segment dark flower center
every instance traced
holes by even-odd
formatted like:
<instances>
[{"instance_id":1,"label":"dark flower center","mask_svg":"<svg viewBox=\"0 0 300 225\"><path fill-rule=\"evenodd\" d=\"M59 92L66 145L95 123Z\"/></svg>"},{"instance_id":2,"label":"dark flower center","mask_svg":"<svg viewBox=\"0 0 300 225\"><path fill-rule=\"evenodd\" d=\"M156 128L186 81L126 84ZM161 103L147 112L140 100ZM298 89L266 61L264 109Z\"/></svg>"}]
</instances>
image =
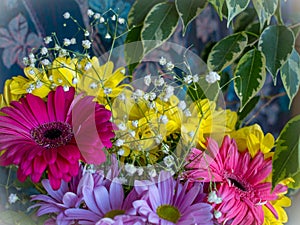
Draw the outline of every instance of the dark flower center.
<instances>
[{"instance_id":1,"label":"dark flower center","mask_svg":"<svg viewBox=\"0 0 300 225\"><path fill-rule=\"evenodd\" d=\"M31 135L34 141L39 145L49 149L52 148L56 148L60 146L65 145L73 138L72 127L68 123L58 122L50 122L48 123L42 124L37 127L33 128L30 132Z\"/></svg>"},{"instance_id":2,"label":"dark flower center","mask_svg":"<svg viewBox=\"0 0 300 225\"><path fill-rule=\"evenodd\" d=\"M181 216L181 215L178 209L175 207L171 205L162 205L158 207L156 211L157 215L161 218L174 223L176 224L180 218Z\"/></svg>"},{"instance_id":3,"label":"dark flower center","mask_svg":"<svg viewBox=\"0 0 300 225\"><path fill-rule=\"evenodd\" d=\"M231 183L236 187L245 192L246 191L248 190L244 187L244 185L243 184L236 180L232 178L228 178L228 181L229 179Z\"/></svg>"},{"instance_id":4,"label":"dark flower center","mask_svg":"<svg viewBox=\"0 0 300 225\"><path fill-rule=\"evenodd\" d=\"M114 217L120 215L122 215L126 212L123 210L114 210L107 212L104 216L104 217L114 219Z\"/></svg>"}]
</instances>

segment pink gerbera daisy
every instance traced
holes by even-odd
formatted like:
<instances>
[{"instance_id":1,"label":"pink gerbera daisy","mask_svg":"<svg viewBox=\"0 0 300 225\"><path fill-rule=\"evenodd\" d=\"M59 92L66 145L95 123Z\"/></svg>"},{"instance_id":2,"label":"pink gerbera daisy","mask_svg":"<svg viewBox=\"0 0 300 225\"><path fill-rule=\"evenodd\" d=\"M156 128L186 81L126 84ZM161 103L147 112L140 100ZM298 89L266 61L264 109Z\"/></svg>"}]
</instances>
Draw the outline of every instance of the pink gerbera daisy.
<instances>
[{"instance_id":1,"label":"pink gerbera daisy","mask_svg":"<svg viewBox=\"0 0 300 225\"><path fill-rule=\"evenodd\" d=\"M79 159L83 160L89 163L100 163L105 161L105 155L101 148L106 147L111 147L110 139L114 136L112 123L109 120L112 113L101 105L93 102L93 97L89 96L86 97L78 96L74 99L75 89L73 88L65 92L61 86L54 91L50 92L46 103L39 97L29 94L18 101L11 102L11 107L5 107L0 110L5 114L0 116L0 165L5 166L13 164L18 166L17 176L20 181L24 181L29 175L33 182L38 182L41 178L42 174L46 171L52 188L57 189L61 186L61 180L69 182L72 176L78 175Z\"/></svg>"},{"instance_id":2,"label":"pink gerbera daisy","mask_svg":"<svg viewBox=\"0 0 300 225\"><path fill-rule=\"evenodd\" d=\"M264 223L264 214L262 206L265 205L277 216L276 212L269 201L277 199L277 194L285 191L286 187L278 184L273 191L271 183L263 181L270 175L272 168L272 162L271 158L265 159L263 153L259 152L253 159L247 151L239 153L235 140L226 136L220 148L220 150L216 141L209 139L207 145L207 151L203 152L194 148L188 158L190 162L187 167L187 177L191 179L200 180L207 182L216 182L216 194L215 199L207 199L212 203L214 207L217 220L220 224L242 225L259 225Z\"/></svg>"}]
</instances>

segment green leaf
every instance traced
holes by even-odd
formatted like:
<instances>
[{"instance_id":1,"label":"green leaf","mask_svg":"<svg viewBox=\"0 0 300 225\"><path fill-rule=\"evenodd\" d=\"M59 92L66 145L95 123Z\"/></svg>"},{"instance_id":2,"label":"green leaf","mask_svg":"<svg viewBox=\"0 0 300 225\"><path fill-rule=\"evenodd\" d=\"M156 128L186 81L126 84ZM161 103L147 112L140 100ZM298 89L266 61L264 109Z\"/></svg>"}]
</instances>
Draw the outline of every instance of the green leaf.
<instances>
[{"instance_id":1,"label":"green leaf","mask_svg":"<svg viewBox=\"0 0 300 225\"><path fill-rule=\"evenodd\" d=\"M292 180L293 178L295 182L292 182L288 184L288 187L294 189L299 189L300 187L300 171L297 173L293 176L292 175Z\"/></svg>"},{"instance_id":2,"label":"green leaf","mask_svg":"<svg viewBox=\"0 0 300 225\"><path fill-rule=\"evenodd\" d=\"M278 138L273 160L272 181L272 186L274 187L281 181L287 178L297 176L300 171L300 158L299 160L300 154L300 135L299 131L300 125L300 114L289 121L282 130Z\"/></svg>"},{"instance_id":3,"label":"green leaf","mask_svg":"<svg viewBox=\"0 0 300 225\"><path fill-rule=\"evenodd\" d=\"M196 101L200 99L208 99L212 101L216 101L217 98L220 93L220 89L218 81L212 84L208 84L206 80L205 81L205 76L201 76L198 82L199 83L193 83L193 84L188 86L187 90L187 94L189 95L192 100L192 101Z\"/></svg>"},{"instance_id":4,"label":"green leaf","mask_svg":"<svg viewBox=\"0 0 300 225\"><path fill-rule=\"evenodd\" d=\"M179 14L183 24L183 35L185 34L188 24L198 16L203 10L206 6L207 5L207 1L205 0L188 0L190 1L182 0L175 0L175 2L178 14Z\"/></svg>"},{"instance_id":5,"label":"green leaf","mask_svg":"<svg viewBox=\"0 0 300 225\"><path fill-rule=\"evenodd\" d=\"M225 0L208 0L209 3L213 5L213 6L217 12L219 16L221 21L222 21L223 17L223 15L222 11Z\"/></svg>"},{"instance_id":6,"label":"green leaf","mask_svg":"<svg viewBox=\"0 0 300 225\"><path fill-rule=\"evenodd\" d=\"M268 70L273 77L274 85L276 82L277 74L279 70L285 63L292 52L294 47L295 39L293 33L290 29L285 26L279 25L274 25L266 28L262 33L259 40L258 47L264 54L266 58L266 65Z\"/></svg>"},{"instance_id":7,"label":"green leaf","mask_svg":"<svg viewBox=\"0 0 300 225\"><path fill-rule=\"evenodd\" d=\"M234 18L237 15L246 9L250 1L251 0L226 0L227 8L228 10L228 14L227 27L229 27L230 23Z\"/></svg>"},{"instance_id":8,"label":"green leaf","mask_svg":"<svg viewBox=\"0 0 300 225\"><path fill-rule=\"evenodd\" d=\"M169 38L174 32L176 28L178 22L179 16L176 10L175 4L170 2L168 3L161 3L154 6L150 11L145 19L143 27L141 33L141 37L143 44L144 50L144 54L159 46ZM146 40L154 40L150 42Z\"/></svg>"},{"instance_id":9,"label":"green leaf","mask_svg":"<svg viewBox=\"0 0 300 225\"><path fill-rule=\"evenodd\" d=\"M281 1L279 0L278 1L277 8L275 14L274 14L278 24L283 25L284 23L283 18L282 20L281 9L282 9L281 5Z\"/></svg>"},{"instance_id":10,"label":"green leaf","mask_svg":"<svg viewBox=\"0 0 300 225\"><path fill-rule=\"evenodd\" d=\"M294 37L298 37L298 36L300 32L300 24L295 24L297 25L293 25L289 28L293 31L294 34Z\"/></svg>"},{"instance_id":11,"label":"green leaf","mask_svg":"<svg viewBox=\"0 0 300 225\"><path fill-rule=\"evenodd\" d=\"M129 27L131 27L141 25L143 24L144 20L151 9L156 5L160 3L167 2L167 0L150 0L152 1L146 0L136 0L134 4L132 6L129 12L128 17L128 22L127 20Z\"/></svg>"},{"instance_id":12,"label":"green leaf","mask_svg":"<svg viewBox=\"0 0 300 225\"><path fill-rule=\"evenodd\" d=\"M240 32L240 33L233 34L226 37L220 41L215 45L214 46L208 57L207 63L208 65L209 70L212 71L220 72L225 68L231 64L234 60L238 58L243 51L247 45L248 40L247 36L244 32Z\"/></svg>"},{"instance_id":13,"label":"green leaf","mask_svg":"<svg viewBox=\"0 0 300 225\"><path fill-rule=\"evenodd\" d=\"M259 92L265 82L266 76L265 64L266 62L265 58L262 52L256 49L252 49L244 55L240 60L235 71L234 78L235 76L234 83L234 87L235 91L241 102L241 111L245 105Z\"/></svg>"},{"instance_id":14,"label":"green leaf","mask_svg":"<svg viewBox=\"0 0 300 225\"><path fill-rule=\"evenodd\" d=\"M297 93L299 89L300 83L300 57L297 51L294 48L291 55L288 60L284 65L281 70L281 78L285 89L290 100L289 108L291 105L293 99Z\"/></svg>"},{"instance_id":15,"label":"green leaf","mask_svg":"<svg viewBox=\"0 0 300 225\"><path fill-rule=\"evenodd\" d=\"M244 31L256 18L256 13L254 9L252 8L247 8L247 9L239 14L236 18L233 24L234 32L235 33L242 31Z\"/></svg>"},{"instance_id":16,"label":"green leaf","mask_svg":"<svg viewBox=\"0 0 300 225\"><path fill-rule=\"evenodd\" d=\"M143 56L143 46L142 44L140 35L141 35L142 26L141 25L131 29L128 33L125 42L124 49L125 53L124 53L127 66L128 66L129 72L130 73L132 73L134 69L139 63L142 60Z\"/></svg>"},{"instance_id":17,"label":"green leaf","mask_svg":"<svg viewBox=\"0 0 300 225\"><path fill-rule=\"evenodd\" d=\"M267 22L268 26L269 25L271 18L274 14L276 11L278 4L278 0L252 0L253 4L258 16L260 23L260 28L262 29L265 23Z\"/></svg>"},{"instance_id":18,"label":"green leaf","mask_svg":"<svg viewBox=\"0 0 300 225\"><path fill-rule=\"evenodd\" d=\"M242 120L246 118L248 114L252 111L260 99L260 96L256 96L252 98L243 108L243 109L238 112L239 121L240 120Z\"/></svg>"}]
</instances>

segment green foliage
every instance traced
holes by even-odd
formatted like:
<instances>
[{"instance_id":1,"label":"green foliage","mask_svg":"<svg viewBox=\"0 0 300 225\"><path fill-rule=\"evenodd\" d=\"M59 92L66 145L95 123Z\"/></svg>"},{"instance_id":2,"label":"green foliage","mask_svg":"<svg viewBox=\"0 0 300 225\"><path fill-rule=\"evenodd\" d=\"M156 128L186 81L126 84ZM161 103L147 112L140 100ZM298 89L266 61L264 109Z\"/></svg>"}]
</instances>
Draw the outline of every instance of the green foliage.
<instances>
[{"instance_id":1,"label":"green foliage","mask_svg":"<svg viewBox=\"0 0 300 225\"><path fill-rule=\"evenodd\" d=\"M281 70L281 78L287 94L290 100L290 102L289 106L291 106L292 101L299 89L300 83L300 57L296 50L293 50L293 51L287 62L284 65Z\"/></svg>"},{"instance_id":2,"label":"green foliage","mask_svg":"<svg viewBox=\"0 0 300 225\"><path fill-rule=\"evenodd\" d=\"M266 66L268 70L271 74L273 76L274 84L276 83L277 74L279 70L285 63L292 52L295 42L294 34L290 29L285 26L281 25L273 25L266 28L261 35L259 42L259 48L264 54L266 58Z\"/></svg>"},{"instance_id":3,"label":"green foliage","mask_svg":"<svg viewBox=\"0 0 300 225\"><path fill-rule=\"evenodd\" d=\"M183 24L183 35L185 34L188 24L198 16L203 10L206 6L207 5L207 1L205 0L188 0L190 1L182 0L175 0L177 10L179 14Z\"/></svg>"},{"instance_id":4,"label":"green foliage","mask_svg":"<svg viewBox=\"0 0 300 225\"><path fill-rule=\"evenodd\" d=\"M300 136L299 132L300 124L300 114L289 121L285 126L281 132L278 138L273 160L272 183L273 187L281 181L287 178L292 177L299 177L300 167ZM296 181L299 182L299 180Z\"/></svg>"},{"instance_id":5,"label":"green foliage","mask_svg":"<svg viewBox=\"0 0 300 225\"><path fill-rule=\"evenodd\" d=\"M42 225L44 222L46 218L44 215L44 217L34 218L34 216L28 215L23 212L19 211L7 210L0 212L0 224L3 225Z\"/></svg>"},{"instance_id":6,"label":"green foliage","mask_svg":"<svg viewBox=\"0 0 300 225\"><path fill-rule=\"evenodd\" d=\"M236 92L241 102L241 111L247 103L259 92L265 82L266 76L265 66L266 62L264 55L259 50L253 49L245 54L240 60L235 71L234 78L235 76L234 83L234 87Z\"/></svg>"},{"instance_id":7,"label":"green foliage","mask_svg":"<svg viewBox=\"0 0 300 225\"><path fill-rule=\"evenodd\" d=\"M265 23L269 24L272 16L273 16L276 11L278 2L278 0L267 0L269 1L263 0L252 0L253 4L258 16L260 23L260 25L261 29L262 29Z\"/></svg>"},{"instance_id":8,"label":"green foliage","mask_svg":"<svg viewBox=\"0 0 300 225\"><path fill-rule=\"evenodd\" d=\"M221 72L222 70L234 62L241 54L247 45L248 39L247 35L243 32L233 34L224 38L213 47L208 57L207 67L210 69L208 70Z\"/></svg>"},{"instance_id":9,"label":"green foliage","mask_svg":"<svg viewBox=\"0 0 300 225\"><path fill-rule=\"evenodd\" d=\"M222 11L225 0L208 0L209 3L213 5L213 6L217 12L221 20L223 19L223 16Z\"/></svg>"},{"instance_id":10,"label":"green foliage","mask_svg":"<svg viewBox=\"0 0 300 225\"><path fill-rule=\"evenodd\" d=\"M250 2L250 0L226 0L226 3L228 11L228 17L227 24L228 28L231 22L237 15L245 10Z\"/></svg>"},{"instance_id":11,"label":"green foliage","mask_svg":"<svg viewBox=\"0 0 300 225\"><path fill-rule=\"evenodd\" d=\"M160 3L153 7L146 17L144 23L143 27L141 31L141 39L143 43L144 50L144 54L159 46L171 36L174 32L177 25L179 16L176 10L175 3ZM154 40L150 42L147 40Z\"/></svg>"}]
</instances>

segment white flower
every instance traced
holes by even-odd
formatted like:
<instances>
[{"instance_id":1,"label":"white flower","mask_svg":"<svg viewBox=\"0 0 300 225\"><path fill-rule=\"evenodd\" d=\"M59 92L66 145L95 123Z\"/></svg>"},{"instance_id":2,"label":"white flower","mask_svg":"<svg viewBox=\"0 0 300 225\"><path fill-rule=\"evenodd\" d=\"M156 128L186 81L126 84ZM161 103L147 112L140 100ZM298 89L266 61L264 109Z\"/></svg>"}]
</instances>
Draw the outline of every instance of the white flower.
<instances>
[{"instance_id":1,"label":"white flower","mask_svg":"<svg viewBox=\"0 0 300 225\"><path fill-rule=\"evenodd\" d=\"M71 44L76 44L76 39L75 38L71 38L70 42L71 40Z\"/></svg>"},{"instance_id":2,"label":"white flower","mask_svg":"<svg viewBox=\"0 0 300 225\"><path fill-rule=\"evenodd\" d=\"M82 45L85 49L89 49L91 46L91 42L88 40L84 40L82 41Z\"/></svg>"},{"instance_id":3,"label":"white flower","mask_svg":"<svg viewBox=\"0 0 300 225\"><path fill-rule=\"evenodd\" d=\"M45 66L46 66L50 65L50 61L48 59L44 59L40 62Z\"/></svg>"},{"instance_id":4,"label":"white flower","mask_svg":"<svg viewBox=\"0 0 300 225\"><path fill-rule=\"evenodd\" d=\"M116 20L116 16L114 14L111 18L112 21L115 21Z\"/></svg>"},{"instance_id":5,"label":"white flower","mask_svg":"<svg viewBox=\"0 0 300 225\"><path fill-rule=\"evenodd\" d=\"M184 82L188 84L192 83L193 81L193 76L191 75L187 75L189 76L184 77Z\"/></svg>"},{"instance_id":6,"label":"white flower","mask_svg":"<svg viewBox=\"0 0 300 225\"><path fill-rule=\"evenodd\" d=\"M88 9L87 14L90 18L91 17L94 15L94 12L90 9Z\"/></svg>"},{"instance_id":7,"label":"white flower","mask_svg":"<svg viewBox=\"0 0 300 225\"><path fill-rule=\"evenodd\" d=\"M137 168L137 174L140 176L143 174L144 170L142 167L138 167L140 168Z\"/></svg>"},{"instance_id":8,"label":"white flower","mask_svg":"<svg viewBox=\"0 0 300 225\"><path fill-rule=\"evenodd\" d=\"M156 96L156 93L152 92L149 93L149 98L151 101L155 100Z\"/></svg>"},{"instance_id":9,"label":"white flower","mask_svg":"<svg viewBox=\"0 0 300 225\"><path fill-rule=\"evenodd\" d=\"M30 65L29 64L29 58L27 57L23 57L23 64L26 66Z\"/></svg>"},{"instance_id":10,"label":"white flower","mask_svg":"<svg viewBox=\"0 0 300 225\"><path fill-rule=\"evenodd\" d=\"M171 71L172 69L173 71L174 66L175 65L171 62L168 62L166 65L167 70Z\"/></svg>"},{"instance_id":11,"label":"white flower","mask_svg":"<svg viewBox=\"0 0 300 225\"><path fill-rule=\"evenodd\" d=\"M100 18L100 14L99 13L95 13L94 18L95 19L99 19Z\"/></svg>"},{"instance_id":12,"label":"white flower","mask_svg":"<svg viewBox=\"0 0 300 225\"><path fill-rule=\"evenodd\" d=\"M119 147L123 145L125 141L123 139L119 139L115 141L117 142L114 144L118 147Z\"/></svg>"},{"instance_id":13,"label":"white flower","mask_svg":"<svg viewBox=\"0 0 300 225\"><path fill-rule=\"evenodd\" d=\"M124 149L119 149L117 153L119 154L117 155L123 156L125 152Z\"/></svg>"},{"instance_id":14,"label":"white flower","mask_svg":"<svg viewBox=\"0 0 300 225\"><path fill-rule=\"evenodd\" d=\"M85 35L86 37L90 35L89 31L86 30L84 33L84 37Z\"/></svg>"},{"instance_id":15,"label":"white flower","mask_svg":"<svg viewBox=\"0 0 300 225\"><path fill-rule=\"evenodd\" d=\"M156 144L160 144L161 143L163 139L161 135L159 135L161 134L157 135L154 139L156 143Z\"/></svg>"},{"instance_id":16,"label":"white flower","mask_svg":"<svg viewBox=\"0 0 300 225\"><path fill-rule=\"evenodd\" d=\"M132 126L134 127L138 127L138 120L134 120L133 122L132 120Z\"/></svg>"},{"instance_id":17,"label":"white flower","mask_svg":"<svg viewBox=\"0 0 300 225\"><path fill-rule=\"evenodd\" d=\"M167 62L165 57L161 56L160 61L159 59L159 64L163 66L166 65Z\"/></svg>"},{"instance_id":18,"label":"white flower","mask_svg":"<svg viewBox=\"0 0 300 225\"><path fill-rule=\"evenodd\" d=\"M214 213L214 217L217 219L221 217L222 215L223 214L219 211L215 210Z\"/></svg>"},{"instance_id":19,"label":"white flower","mask_svg":"<svg viewBox=\"0 0 300 225\"><path fill-rule=\"evenodd\" d=\"M98 83L92 82L89 87L92 89L96 89L98 85L96 84Z\"/></svg>"},{"instance_id":20,"label":"white flower","mask_svg":"<svg viewBox=\"0 0 300 225\"><path fill-rule=\"evenodd\" d=\"M48 43L52 42L52 37L50 36L48 36L44 38L45 45L46 44L50 44Z\"/></svg>"},{"instance_id":21,"label":"white flower","mask_svg":"<svg viewBox=\"0 0 300 225\"><path fill-rule=\"evenodd\" d=\"M63 89L65 92L69 91L69 86L65 85L64 84Z\"/></svg>"},{"instance_id":22,"label":"white flower","mask_svg":"<svg viewBox=\"0 0 300 225\"><path fill-rule=\"evenodd\" d=\"M186 102L184 101L180 101L178 104L178 108L182 110L184 110L186 107Z\"/></svg>"},{"instance_id":23,"label":"white flower","mask_svg":"<svg viewBox=\"0 0 300 225\"><path fill-rule=\"evenodd\" d=\"M129 134L133 137L135 137L136 133L135 131L129 131Z\"/></svg>"},{"instance_id":24,"label":"white flower","mask_svg":"<svg viewBox=\"0 0 300 225\"><path fill-rule=\"evenodd\" d=\"M108 33L106 33L105 38L106 39L110 39L111 37L112 36Z\"/></svg>"},{"instance_id":25,"label":"white flower","mask_svg":"<svg viewBox=\"0 0 300 225\"><path fill-rule=\"evenodd\" d=\"M185 108L184 113L186 117L190 117L192 115L189 109L186 109Z\"/></svg>"},{"instance_id":26,"label":"white flower","mask_svg":"<svg viewBox=\"0 0 300 225\"><path fill-rule=\"evenodd\" d=\"M69 12L65 12L63 15L63 16L65 19L69 19L70 17L70 13Z\"/></svg>"},{"instance_id":27,"label":"white flower","mask_svg":"<svg viewBox=\"0 0 300 225\"><path fill-rule=\"evenodd\" d=\"M104 23L105 21L104 17L100 17L99 20L100 23Z\"/></svg>"},{"instance_id":28,"label":"white flower","mask_svg":"<svg viewBox=\"0 0 300 225\"><path fill-rule=\"evenodd\" d=\"M91 67L92 69L92 64L89 62L87 62L84 67L85 72L86 71L90 69Z\"/></svg>"},{"instance_id":29,"label":"white flower","mask_svg":"<svg viewBox=\"0 0 300 225\"><path fill-rule=\"evenodd\" d=\"M210 73L209 71L209 75L208 73L205 78L208 83L211 84L215 83L216 81L220 80L220 78L219 74L213 71L211 71Z\"/></svg>"},{"instance_id":30,"label":"white flower","mask_svg":"<svg viewBox=\"0 0 300 225\"><path fill-rule=\"evenodd\" d=\"M64 38L64 44L65 46L69 46L71 44L71 40L67 38Z\"/></svg>"},{"instance_id":31,"label":"white flower","mask_svg":"<svg viewBox=\"0 0 300 225\"><path fill-rule=\"evenodd\" d=\"M150 96L149 97L149 93L147 93L142 97L147 101L148 101Z\"/></svg>"},{"instance_id":32,"label":"white flower","mask_svg":"<svg viewBox=\"0 0 300 225\"><path fill-rule=\"evenodd\" d=\"M132 164L126 163L125 166L125 171L129 173L130 177L131 176L137 171L137 168Z\"/></svg>"},{"instance_id":33,"label":"white flower","mask_svg":"<svg viewBox=\"0 0 300 225\"><path fill-rule=\"evenodd\" d=\"M174 157L170 155L169 155L165 157L164 156L163 162L164 160L164 164L168 167L171 167L174 163Z\"/></svg>"},{"instance_id":34,"label":"white flower","mask_svg":"<svg viewBox=\"0 0 300 225\"><path fill-rule=\"evenodd\" d=\"M151 74L147 75L144 77L144 82L146 86L149 86L151 83Z\"/></svg>"},{"instance_id":35,"label":"white flower","mask_svg":"<svg viewBox=\"0 0 300 225\"><path fill-rule=\"evenodd\" d=\"M11 193L8 198L8 202L11 204L12 204L19 200L18 196L16 195L18 194Z\"/></svg>"},{"instance_id":36,"label":"white flower","mask_svg":"<svg viewBox=\"0 0 300 225\"><path fill-rule=\"evenodd\" d=\"M165 82L163 78L161 77L157 79L156 78L154 82L155 86L162 86L164 83Z\"/></svg>"},{"instance_id":37,"label":"white flower","mask_svg":"<svg viewBox=\"0 0 300 225\"><path fill-rule=\"evenodd\" d=\"M125 23L125 19L120 17L119 19L118 17L118 23L120 24L124 24Z\"/></svg>"},{"instance_id":38,"label":"white flower","mask_svg":"<svg viewBox=\"0 0 300 225\"><path fill-rule=\"evenodd\" d=\"M199 81L199 75L197 74L193 76L193 82L196 83Z\"/></svg>"},{"instance_id":39,"label":"white flower","mask_svg":"<svg viewBox=\"0 0 300 225\"><path fill-rule=\"evenodd\" d=\"M122 101L125 101L126 99L126 97L124 93L120 93L122 94L118 95L118 99Z\"/></svg>"},{"instance_id":40,"label":"white flower","mask_svg":"<svg viewBox=\"0 0 300 225\"><path fill-rule=\"evenodd\" d=\"M107 95L111 94L112 93L112 89L110 88L104 88L104 94Z\"/></svg>"},{"instance_id":41,"label":"white flower","mask_svg":"<svg viewBox=\"0 0 300 225\"><path fill-rule=\"evenodd\" d=\"M149 164L147 166L149 176L152 177L156 177L157 175L155 168L154 169L153 165Z\"/></svg>"},{"instance_id":42,"label":"white flower","mask_svg":"<svg viewBox=\"0 0 300 225\"><path fill-rule=\"evenodd\" d=\"M125 131L127 129L126 125L122 122L121 123L117 125L120 130Z\"/></svg>"},{"instance_id":43,"label":"white flower","mask_svg":"<svg viewBox=\"0 0 300 225\"><path fill-rule=\"evenodd\" d=\"M74 77L72 80L72 84L77 84L78 82L78 78Z\"/></svg>"},{"instance_id":44,"label":"white flower","mask_svg":"<svg viewBox=\"0 0 300 225\"><path fill-rule=\"evenodd\" d=\"M208 198L208 202L213 203L220 204L222 202L222 198L218 197L216 193L216 191L213 191L209 193Z\"/></svg>"},{"instance_id":45,"label":"white flower","mask_svg":"<svg viewBox=\"0 0 300 225\"><path fill-rule=\"evenodd\" d=\"M48 53L48 49L46 47L42 47L41 49L41 53L42 55L46 55Z\"/></svg>"},{"instance_id":46,"label":"white flower","mask_svg":"<svg viewBox=\"0 0 300 225\"><path fill-rule=\"evenodd\" d=\"M30 84L28 88L26 90L27 93L32 93L33 90L35 90L35 85L34 84Z\"/></svg>"},{"instance_id":47,"label":"white flower","mask_svg":"<svg viewBox=\"0 0 300 225\"><path fill-rule=\"evenodd\" d=\"M168 121L168 117L165 115L161 115L160 117L160 121L164 124L166 124Z\"/></svg>"},{"instance_id":48,"label":"white flower","mask_svg":"<svg viewBox=\"0 0 300 225\"><path fill-rule=\"evenodd\" d=\"M39 80L37 80L36 83L36 88L39 88L43 86L43 83Z\"/></svg>"}]
</instances>

